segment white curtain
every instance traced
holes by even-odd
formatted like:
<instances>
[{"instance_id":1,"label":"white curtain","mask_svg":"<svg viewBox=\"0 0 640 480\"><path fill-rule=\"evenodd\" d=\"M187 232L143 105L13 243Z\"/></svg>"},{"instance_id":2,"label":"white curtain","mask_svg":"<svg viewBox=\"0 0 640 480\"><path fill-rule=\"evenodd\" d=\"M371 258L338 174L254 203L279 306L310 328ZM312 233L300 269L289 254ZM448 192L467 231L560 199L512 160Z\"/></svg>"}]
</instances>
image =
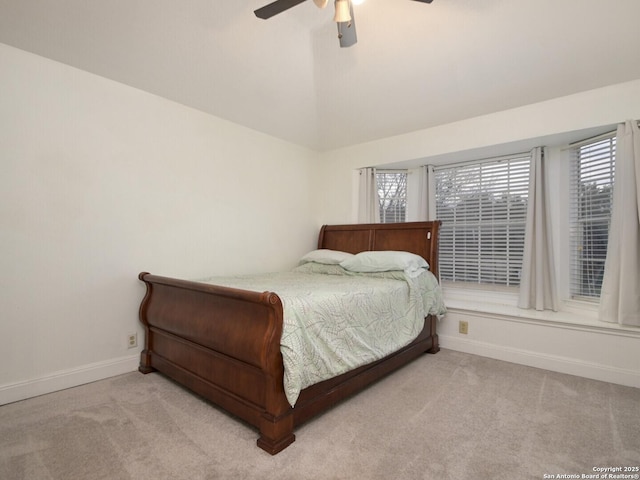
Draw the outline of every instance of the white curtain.
<instances>
[{"instance_id":1,"label":"white curtain","mask_svg":"<svg viewBox=\"0 0 640 480\"><path fill-rule=\"evenodd\" d=\"M548 199L546 189L544 150L540 147L535 147L531 153L531 160L527 217L526 221L524 254L518 306L525 309L548 310L557 311L557 295L553 255Z\"/></svg>"},{"instance_id":2,"label":"white curtain","mask_svg":"<svg viewBox=\"0 0 640 480\"><path fill-rule=\"evenodd\" d=\"M613 191L613 201L606 262L600 299L599 319L604 321L633 326L640 326L640 130L636 121L628 121L618 126L616 142L615 177Z\"/></svg>"},{"instance_id":3,"label":"white curtain","mask_svg":"<svg viewBox=\"0 0 640 480\"><path fill-rule=\"evenodd\" d=\"M358 223L378 223L380 220L379 203L379 199L376 178L376 168L362 168L359 173L359 185L358 208Z\"/></svg>"},{"instance_id":4,"label":"white curtain","mask_svg":"<svg viewBox=\"0 0 640 480\"><path fill-rule=\"evenodd\" d=\"M435 188L436 190L434 168L432 165L427 165L420 168L419 187L419 202L417 212L417 221L429 221L437 219L436 218Z\"/></svg>"}]
</instances>

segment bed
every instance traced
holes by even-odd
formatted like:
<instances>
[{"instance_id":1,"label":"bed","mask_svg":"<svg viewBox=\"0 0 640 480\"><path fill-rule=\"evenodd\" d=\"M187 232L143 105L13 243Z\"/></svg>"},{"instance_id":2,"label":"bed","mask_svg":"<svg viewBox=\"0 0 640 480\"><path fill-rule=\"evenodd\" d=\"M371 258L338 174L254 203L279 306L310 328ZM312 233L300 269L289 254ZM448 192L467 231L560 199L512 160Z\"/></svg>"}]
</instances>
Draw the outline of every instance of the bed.
<instances>
[{"instance_id":1,"label":"bed","mask_svg":"<svg viewBox=\"0 0 640 480\"><path fill-rule=\"evenodd\" d=\"M253 290L159 276L144 272L138 276L146 285L147 291L140 305L139 316L145 330L145 342L139 369L143 374L158 371L258 429L260 435L257 441L259 447L274 456L295 441L294 428L423 354L439 352L436 315L428 314L421 323L417 336L407 344L379 359L301 389L292 405L285 392L285 365L281 348L284 309L282 300L277 292ZM430 274L438 276L438 237L439 221L386 224L326 225L320 228L318 250L353 254L372 251L402 251L418 255L428 261Z\"/></svg>"}]
</instances>

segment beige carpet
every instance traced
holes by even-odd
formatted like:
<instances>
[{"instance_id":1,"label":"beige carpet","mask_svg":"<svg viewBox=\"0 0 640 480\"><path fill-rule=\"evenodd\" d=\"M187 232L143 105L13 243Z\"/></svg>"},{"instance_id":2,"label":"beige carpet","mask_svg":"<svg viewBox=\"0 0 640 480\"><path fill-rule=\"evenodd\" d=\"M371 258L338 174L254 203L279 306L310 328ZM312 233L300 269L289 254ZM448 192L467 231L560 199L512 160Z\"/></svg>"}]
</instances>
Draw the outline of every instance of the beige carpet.
<instances>
[{"instance_id":1,"label":"beige carpet","mask_svg":"<svg viewBox=\"0 0 640 480\"><path fill-rule=\"evenodd\" d=\"M256 447L257 432L159 375L133 373L0 407L0 478L40 480L109 479L443 479L543 479L545 475L592 475L595 467L640 466L640 390L512 364L445 350L435 355L427 355L298 429L296 442L274 458Z\"/></svg>"}]
</instances>

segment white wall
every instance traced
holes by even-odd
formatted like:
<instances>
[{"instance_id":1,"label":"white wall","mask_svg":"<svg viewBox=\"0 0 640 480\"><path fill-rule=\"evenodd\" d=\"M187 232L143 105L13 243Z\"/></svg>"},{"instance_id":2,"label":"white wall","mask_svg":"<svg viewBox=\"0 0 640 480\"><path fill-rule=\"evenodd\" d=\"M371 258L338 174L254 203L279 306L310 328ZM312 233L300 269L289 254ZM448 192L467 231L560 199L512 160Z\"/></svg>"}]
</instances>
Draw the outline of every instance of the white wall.
<instances>
[{"instance_id":1,"label":"white wall","mask_svg":"<svg viewBox=\"0 0 640 480\"><path fill-rule=\"evenodd\" d=\"M356 220L357 183L354 179L354 171L363 166L414 167L430 163L435 165L527 151L535 145L556 145L551 151L554 162L564 157L559 147L569 139L578 140L608 129L628 119L640 119L640 80L581 93L519 108L322 153L320 157L318 179L325 187L323 196L318 197L318 210L327 223L348 223ZM640 329L619 329L596 320L594 310L589 308L563 311L558 314L529 312L515 308L515 297L490 302L484 294L475 298L445 289L445 297L450 311L440 323L440 338L443 347L588 377L640 387ZM469 322L469 334L458 334L458 322L462 320Z\"/></svg>"},{"instance_id":2,"label":"white wall","mask_svg":"<svg viewBox=\"0 0 640 480\"><path fill-rule=\"evenodd\" d=\"M311 207L312 176L316 153L91 74L0 44L0 404L138 368L138 350L126 348L127 334L137 332L143 343L136 313L145 288L137 278L139 271L188 278L220 273L276 270L292 266L301 254L314 247L320 222Z\"/></svg>"},{"instance_id":3,"label":"white wall","mask_svg":"<svg viewBox=\"0 0 640 480\"><path fill-rule=\"evenodd\" d=\"M405 162L443 161L481 152L515 148L524 141L616 123L627 118L640 118L640 80L633 82L321 154L310 151L131 88L0 44L0 404L136 369L139 349L126 349L126 334L140 331L136 313L145 288L136 278L140 271L190 278L219 273L277 270L291 266L303 252L315 246L317 230L321 223L347 223L354 220L354 168ZM441 325L441 340L444 347L640 386L640 336L582 326L578 336L573 327L504 315L454 308ZM470 322L469 335L457 334L457 321L462 318ZM590 353L600 344L599 355Z\"/></svg>"}]
</instances>

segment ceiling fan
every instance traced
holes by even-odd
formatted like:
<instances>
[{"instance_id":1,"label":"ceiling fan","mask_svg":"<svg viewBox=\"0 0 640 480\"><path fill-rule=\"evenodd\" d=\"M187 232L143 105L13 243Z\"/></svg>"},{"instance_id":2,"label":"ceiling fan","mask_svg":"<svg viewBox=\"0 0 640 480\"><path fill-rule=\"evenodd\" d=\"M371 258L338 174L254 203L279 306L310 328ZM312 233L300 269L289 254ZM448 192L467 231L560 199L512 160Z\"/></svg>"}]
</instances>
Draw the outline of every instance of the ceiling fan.
<instances>
[{"instance_id":1,"label":"ceiling fan","mask_svg":"<svg viewBox=\"0 0 640 480\"><path fill-rule=\"evenodd\" d=\"M349 47L357 42L352 0L334 0L335 6L335 13L334 20L337 24L338 30L338 36L341 47ZM271 3L254 11L255 15L259 18L264 19L268 19L293 7L307 0L276 0ZM313 0L316 5L320 8L325 8L330 0ZM431 4L433 0L413 0Z\"/></svg>"}]
</instances>

